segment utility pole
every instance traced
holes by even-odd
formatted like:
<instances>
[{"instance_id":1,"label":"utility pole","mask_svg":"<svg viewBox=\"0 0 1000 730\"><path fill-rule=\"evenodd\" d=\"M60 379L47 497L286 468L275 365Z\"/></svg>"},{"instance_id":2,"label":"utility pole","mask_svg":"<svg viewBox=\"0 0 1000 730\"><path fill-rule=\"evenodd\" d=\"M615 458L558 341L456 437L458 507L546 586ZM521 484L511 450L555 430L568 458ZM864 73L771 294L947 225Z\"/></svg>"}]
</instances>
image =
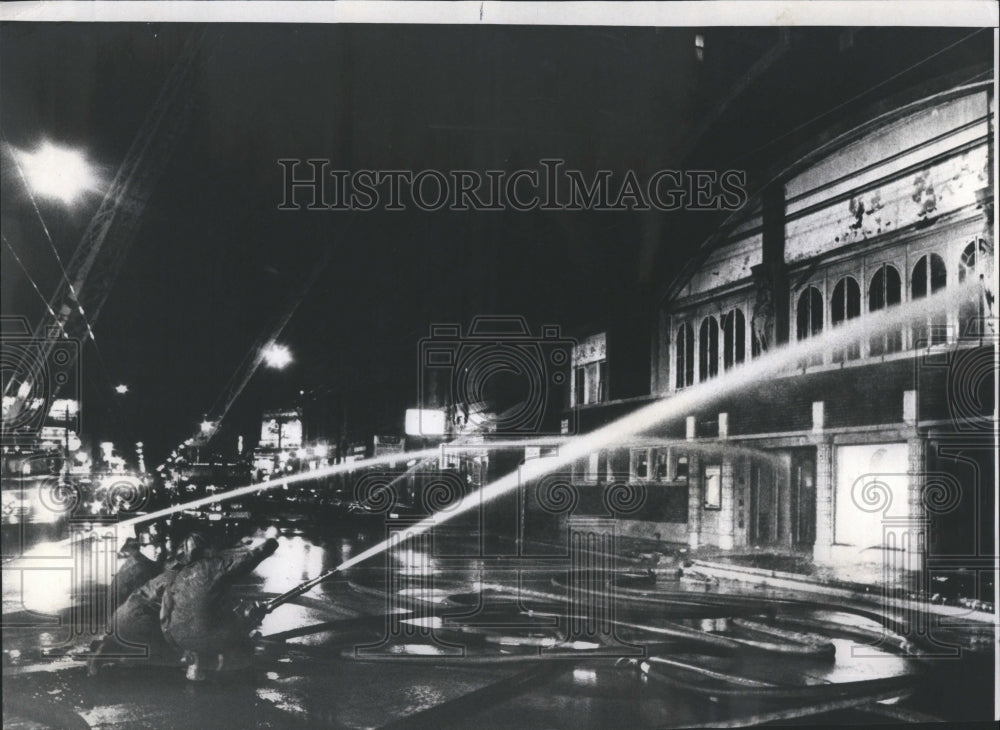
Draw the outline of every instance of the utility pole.
<instances>
[{"instance_id":1,"label":"utility pole","mask_svg":"<svg viewBox=\"0 0 1000 730\"><path fill-rule=\"evenodd\" d=\"M64 418L64 453L63 476L64 481L68 481L69 475L69 462L70 458L69 439L70 409L70 402L67 398L65 405Z\"/></svg>"}]
</instances>

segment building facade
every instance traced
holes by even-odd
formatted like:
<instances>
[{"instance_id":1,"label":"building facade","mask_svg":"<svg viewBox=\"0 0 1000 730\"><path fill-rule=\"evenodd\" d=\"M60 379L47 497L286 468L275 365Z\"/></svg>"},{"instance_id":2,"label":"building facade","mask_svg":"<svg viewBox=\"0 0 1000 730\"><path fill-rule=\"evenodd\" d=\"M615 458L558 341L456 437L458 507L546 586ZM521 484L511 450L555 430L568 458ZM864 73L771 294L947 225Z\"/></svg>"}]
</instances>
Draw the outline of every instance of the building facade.
<instances>
[{"instance_id":1,"label":"building facade","mask_svg":"<svg viewBox=\"0 0 1000 730\"><path fill-rule=\"evenodd\" d=\"M901 568L923 567L925 557L990 555L993 543L996 328L992 300L996 287L993 228L995 101L990 84L954 88L880 115L826 142L785 169L702 247L700 258L663 292L651 340L649 399L670 398L702 384L723 383L728 372L782 346L817 337L850 323L854 331L882 309L905 306L948 288L967 292L953 307L888 331L872 331L794 361L779 375L711 399L635 442L593 457L574 470L574 479L584 484L619 478L646 485L647 505L627 519L624 530L723 550L762 549L802 554L828 566L884 563L884 555L898 556ZM595 407L576 395L587 380L574 384L574 403L584 430L610 421L647 399L613 400ZM607 369L615 371L615 351L606 349Z\"/></svg>"}]
</instances>

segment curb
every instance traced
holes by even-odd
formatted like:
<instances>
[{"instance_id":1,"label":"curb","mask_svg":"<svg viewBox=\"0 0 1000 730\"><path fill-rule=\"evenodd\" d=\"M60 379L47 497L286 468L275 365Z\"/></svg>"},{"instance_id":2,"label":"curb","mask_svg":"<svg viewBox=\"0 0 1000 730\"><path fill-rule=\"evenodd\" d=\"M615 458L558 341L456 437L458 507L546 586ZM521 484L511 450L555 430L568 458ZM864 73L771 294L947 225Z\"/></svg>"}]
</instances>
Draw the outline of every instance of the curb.
<instances>
[{"instance_id":1,"label":"curb","mask_svg":"<svg viewBox=\"0 0 1000 730\"><path fill-rule=\"evenodd\" d=\"M694 559L691 564L701 573L711 576L759 586L796 590L802 592L834 597L875 606L896 608L911 612L921 611L957 620L942 623L942 627L960 626L964 623L997 626L997 615L957 606L949 606L888 597L880 598L878 593L864 592L849 588L806 579L799 575L778 571L716 563Z\"/></svg>"}]
</instances>

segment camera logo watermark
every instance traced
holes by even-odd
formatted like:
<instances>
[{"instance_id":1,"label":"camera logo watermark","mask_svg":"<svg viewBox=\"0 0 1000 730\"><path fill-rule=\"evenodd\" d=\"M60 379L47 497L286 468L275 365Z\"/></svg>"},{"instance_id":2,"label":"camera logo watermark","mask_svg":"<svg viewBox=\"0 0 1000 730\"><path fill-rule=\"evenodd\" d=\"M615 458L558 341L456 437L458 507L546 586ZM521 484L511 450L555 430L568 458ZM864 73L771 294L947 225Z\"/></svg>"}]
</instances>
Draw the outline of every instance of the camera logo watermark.
<instances>
[{"instance_id":1,"label":"camera logo watermark","mask_svg":"<svg viewBox=\"0 0 1000 730\"><path fill-rule=\"evenodd\" d=\"M960 555L952 556L935 554L931 537L935 521L955 513L963 500L970 497L957 476L946 471L919 469L911 472L869 473L859 476L851 487L850 498L859 511L880 515L882 536L880 540L882 560L881 601L885 606L896 606L896 613L886 626L893 629L894 637L886 632L880 641L872 645L853 645L853 656L878 657L882 647L890 644L907 653L915 651L924 658L958 658L963 648L946 637L946 628L954 625L955 615L949 620L935 610L934 582L951 570L977 571L985 565L979 556ZM893 484L907 484L905 494L893 488ZM893 504L905 496L907 505Z\"/></svg>"},{"instance_id":2,"label":"camera logo watermark","mask_svg":"<svg viewBox=\"0 0 1000 730\"><path fill-rule=\"evenodd\" d=\"M0 442L4 446L40 446L47 437L50 441L58 429L78 433L80 415L79 402L80 386L79 357L80 341L60 336L59 328L54 328L41 337L33 336L24 317L4 317L0 321L0 386L2 390L2 426L0 430Z\"/></svg>"},{"instance_id":3,"label":"camera logo watermark","mask_svg":"<svg viewBox=\"0 0 1000 730\"><path fill-rule=\"evenodd\" d=\"M541 159L537 167L514 170L409 170L334 170L332 160L319 158L300 159L283 158L276 161L281 170L282 195L278 210L429 211L614 211L739 210L748 200L746 171L683 170L661 169L646 175L630 170L623 173L604 169L588 173L567 167L563 159Z\"/></svg>"},{"instance_id":4,"label":"camera logo watermark","mask_svg":"<svg viewBox=\"0 0 1000 730\"><path fill-rule=\"evenodd\" d=\"M141 510L151 498L146 483L122 476L95 481L81 479L74 467L76 455L85 454L80 437L82 410L81 400L80 341L66 336L60 327L50 327L40 336L33 334L25 317L3 317L0 323L0 386L3 390L2 429L0 433L4 455L2 520L4 524L5 589L12 587L16 602L4 607L3 628L64 628L63 644L69 644L79 637L118 636L116 582L112 579L118 571L120 541L117 526L119 516ZM65 534L65 539L38 542L38 535Z\"/></svg>"},{"instance_id":5,"label":"camera logo watermark","mask_svg":"<svg viewBox=\"0 0 1000 730\"><path fill-rule=\"evenodd\" d=\"M474 319L467 333L457 324L431 326L430 336L419 341L417 422L407 428L414 435L433 437L470 432L525 436L575 433L575 420L571 412L563 413L572 370L575 340L563 337L558 326L543 325L538 335L532 334L526 320L519 316L482 316ZM445 424L441 425L439 414L446 411Z\"/></svg>"}]
</instances>

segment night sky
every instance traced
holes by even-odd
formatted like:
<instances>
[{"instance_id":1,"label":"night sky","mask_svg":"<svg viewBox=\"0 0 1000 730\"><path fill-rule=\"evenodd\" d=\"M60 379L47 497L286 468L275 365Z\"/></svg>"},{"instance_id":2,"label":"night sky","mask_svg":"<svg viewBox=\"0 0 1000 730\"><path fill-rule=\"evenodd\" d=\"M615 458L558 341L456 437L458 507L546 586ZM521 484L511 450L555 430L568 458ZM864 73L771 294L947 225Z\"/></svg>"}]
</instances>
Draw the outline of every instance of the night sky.
<instances>
[{"instance_id":1,"label":"night sky","mask_svg":"<svg viewBox=\"0 0 1000 730\"><path fill-rule=\"evenodd\" d=\"M648 303L721 217L718 213L280 211L283 177L278 158L322 157L341 169L536 169L543 158L560 158L584 172L634 170L641 176L663 168L746 168L752 189L776 161L818 128L890 95L895 77L926 57L948 47L915 73L959 74L992 58L990 33L965 29L864 31L853 50L842 50L837 29L799 31L774 67L740 87L748 68L778 40L778 30L379 26L251 26L7 24L0 28L0 128L9 145L29 150L45 139L83 149L110 181L188 37L204 29L190 86L191 114L159 174L121 269L83 356L85 438L146 442L152 465L197 428L259 337L298 297L302 300L283 335L296 359L286 371L259 371L235 405L217 439L219 450L232 450L239 432L256 441L261 409L303 403L318 435L333 435L345 414L350 438L401 428L404 409L416 403L418 342L435 322L467 323L476 314L523 314L534 328L554 322L572 334L612 313L649 310ZM60 270L7 151L3 152L2 230L47 298L60 283ZM62 259L67 262L101 199L95 193L70 209L42 200L39 208ZM45 308L5 244L2 255L2 310L37 323ZM694 58L696 32L707 35L706 61ZM804 124L840 104L838 115ZM124 397L111 390L120 381L131 389Z\"/></svg>"}]
</instances>

